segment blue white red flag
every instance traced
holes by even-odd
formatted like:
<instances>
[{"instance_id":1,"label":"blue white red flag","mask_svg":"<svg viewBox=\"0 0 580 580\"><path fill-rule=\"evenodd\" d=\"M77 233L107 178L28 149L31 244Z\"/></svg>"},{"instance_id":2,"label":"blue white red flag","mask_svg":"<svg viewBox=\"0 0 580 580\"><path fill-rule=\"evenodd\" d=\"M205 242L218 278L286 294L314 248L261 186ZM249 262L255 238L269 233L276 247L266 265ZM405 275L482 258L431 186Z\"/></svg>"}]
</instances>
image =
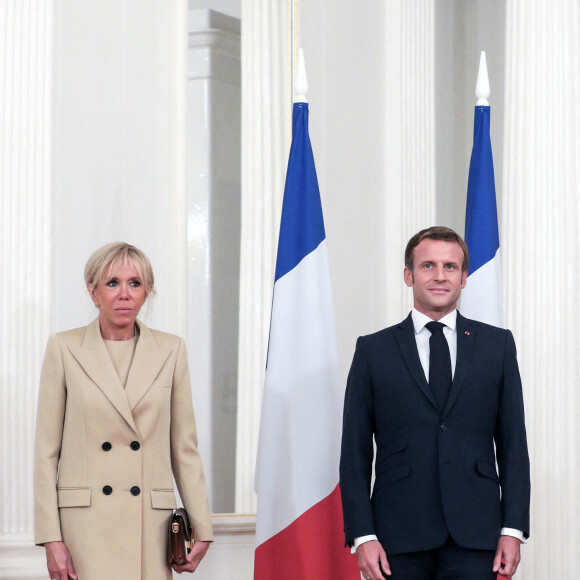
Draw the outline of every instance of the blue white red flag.
<instances>
[{"instance_id":1,"label":"blue white red flag","mask_svg":"<svg viewBox=\"0 0 580 580\"><path fill-rule=\"evenodd\" d=\"M357 561L344 546L342 511L338 484L343 395L339 366L325 231L318 184L308 129L308 103L295 103L293 113L293 135L285 188L274 286L270 333L255 481L258 500L254 579L262 580L359 580Z\"/></svg>"},{"instance_id":2,"label":"blue white red flag","mask_svg":"<svg viewBox=\"0 0 580 580\"><path fill-rule=\"evenodd\" d=\"M501 273L501 260L494 173L490 134L490 106L475 106L474 140L469 173L466 215L465 238L470 254L470 268L466 286L461 295L461 311L464 316L503 328L503 307ZM503 576L498 575L496 580L506 580Z\"/></svg>"},{"instance_id":3,"label":"blue white red flag","mask_svg":"<svg viewBox=\"0 0 580 580\"><path fill-rule=\"evenodd\" d=\"M466 286L462 292L460 306L461 312L464 316L503 328L503 309L501 271L501 258L493 162L490 135L490 106L475 106L474 140L469 172L466 214L465 239L470 255L470 267Z\"/></svg>"}]
</instances>

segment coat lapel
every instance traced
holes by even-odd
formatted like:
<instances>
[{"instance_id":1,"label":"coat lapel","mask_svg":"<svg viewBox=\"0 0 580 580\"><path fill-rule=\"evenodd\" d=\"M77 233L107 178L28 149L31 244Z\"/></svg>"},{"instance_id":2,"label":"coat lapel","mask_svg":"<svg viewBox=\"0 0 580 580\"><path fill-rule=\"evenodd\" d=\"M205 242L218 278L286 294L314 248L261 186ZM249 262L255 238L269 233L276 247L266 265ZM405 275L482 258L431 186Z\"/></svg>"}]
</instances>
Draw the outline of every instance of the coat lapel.
<instances>
[{"instance_id":1,"label":"coat lapel","mask_svg":"<svg viewBox=\"0 0 580 580\"><path fill-rule=\"evenodd\" d=\"M133 410L141 400L157 377L171 353L172 349L167 347L160 346L150 329L140 321L136 321L139 328L139 337L130 371L128 376L125 390L131 411Z\"/></svg>"},{"instance_id":2,"label":"coat lapel","mask_svg":"<svg viewBox=\"0 0 580 580\"><path fill-rule=\"evenodd\" d=\"M87 327L83 339L78 347L69 347L70 352L91 379L100 389L133 430L138 433L127 398L125 391L112 362L101 336L98 318Z\"/></svg>"},{"instance_id":3,"label":"coat lapel","mask_svg":"<svg viewBox=\"0 0 580 580\"><path fill-rule=\"evenodd\" d=\"M411 314L402 322L398 326L397 338L404 361L415 381L421 390L434 407L439 408L433 394L427 382L419 356L415 336L414 326L411 315Z\"/></svg>"},{"instance_id":4,"label":"coat lapel","mask_svg":"<svg viewBox=\"0 0 580 580\"><path fill-rule=\"evenodd\" d=\"M457 322L456 326L457 334L457 356L454 377L446 406L445 405L444 417L448 414L456 401L460 391L463 386L468 373L475 337L475 331L470 320L462 316L457 311Z\"/></svg>"}]
</instances>

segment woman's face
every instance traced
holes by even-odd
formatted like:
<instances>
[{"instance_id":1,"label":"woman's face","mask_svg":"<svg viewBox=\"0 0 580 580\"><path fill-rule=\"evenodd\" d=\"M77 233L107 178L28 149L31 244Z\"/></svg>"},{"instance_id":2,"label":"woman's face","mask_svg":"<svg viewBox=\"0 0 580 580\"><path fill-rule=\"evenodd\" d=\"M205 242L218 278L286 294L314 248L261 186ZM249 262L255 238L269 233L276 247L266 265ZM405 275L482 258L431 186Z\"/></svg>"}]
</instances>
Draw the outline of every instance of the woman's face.
<instances>
[{"instance_id":1,"label":"woman's face","mask_svg":"<svg viewBox=\"0 0 580 580\"><path fill-rule=\"evenodd\" d=\"M134 326L136 318L147 297L145 286L134 265L127 263L107 272L105 276L90 293L93 301L99 310L99 317L102 337L109 340L126 340L134 336Z\"/></svg>"}]
</instances>

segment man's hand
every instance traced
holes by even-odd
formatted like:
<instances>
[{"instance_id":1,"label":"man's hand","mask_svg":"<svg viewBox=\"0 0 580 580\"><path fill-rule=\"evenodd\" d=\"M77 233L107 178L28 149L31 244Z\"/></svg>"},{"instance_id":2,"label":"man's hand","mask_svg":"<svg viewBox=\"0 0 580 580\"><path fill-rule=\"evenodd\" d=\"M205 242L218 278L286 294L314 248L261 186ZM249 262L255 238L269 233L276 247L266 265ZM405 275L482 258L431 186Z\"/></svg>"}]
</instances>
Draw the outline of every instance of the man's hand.
<instances>
[{"instance_id":1,"label":"man's hand","mask_svg":"<svg viewBox=\"0 0 580 580\"><path fill-rule=\"evenodd\" d=\"M209 548L211 542L201 541L196 541L191 551L187 556L186 560L186 564L180 565L174 564L173 568L177 573L188 572L193 573L205 555Z\"/></svg>"},{"instance_id":2,"label":"man's hand","mask_svg":"<svg viewBox=\"0 0 580 580\"><path fill-rule=\"evenodd\" d=\"M46 551L48 572L51 580L78 580L72 561L70 554L66 546L63 542L59 541L57 542L48 542L44 544Z\"/></svg>"},{"instance_id":3,"label":"man's hand","mask_svg":"<svg viewBox=\"0 0 580 580\"><path fill-rule=\"evenodd\" d=\"M384 550L378 540L371 540L360 545L356 550L359 568L363 576L367 580L383 580L384 576L381 572L381 569L387 576L391 575L390 567Z\"/></svg>"},{"instance_id":4,"label":"man's hand","mask_svg":"<svg viewBox=\"0 0 580 580\"><path fill-rule=\"evenodd\" d=\"M493 572L496 572L507 578L511 578L515 572L520 561L520 547L521 541L514 537L506 535L502 535L499 540L493 564Z\"/></svg>"}]
</instances>

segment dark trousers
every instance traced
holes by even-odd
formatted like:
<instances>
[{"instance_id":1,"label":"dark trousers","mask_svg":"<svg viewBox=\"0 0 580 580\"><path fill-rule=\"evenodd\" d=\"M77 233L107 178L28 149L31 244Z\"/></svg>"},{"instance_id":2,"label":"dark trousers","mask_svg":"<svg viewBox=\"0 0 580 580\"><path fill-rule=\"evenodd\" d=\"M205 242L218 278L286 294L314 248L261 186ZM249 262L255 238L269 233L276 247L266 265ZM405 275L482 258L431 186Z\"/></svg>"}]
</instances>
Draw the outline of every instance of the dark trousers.
<instances>
[{"instance_id":1,"label":"dark trousers","mask_svg":"<svg viewBox=\"0 0 580 580\"><path fill-rule=\"evenodd\" d=\"M467 549L461 547L449 536L445 544L437 549L397 555L387 555L392 573L391 580L495 580L497 575L492 572L495 551Z\"/></svg>"}]
</instances>

